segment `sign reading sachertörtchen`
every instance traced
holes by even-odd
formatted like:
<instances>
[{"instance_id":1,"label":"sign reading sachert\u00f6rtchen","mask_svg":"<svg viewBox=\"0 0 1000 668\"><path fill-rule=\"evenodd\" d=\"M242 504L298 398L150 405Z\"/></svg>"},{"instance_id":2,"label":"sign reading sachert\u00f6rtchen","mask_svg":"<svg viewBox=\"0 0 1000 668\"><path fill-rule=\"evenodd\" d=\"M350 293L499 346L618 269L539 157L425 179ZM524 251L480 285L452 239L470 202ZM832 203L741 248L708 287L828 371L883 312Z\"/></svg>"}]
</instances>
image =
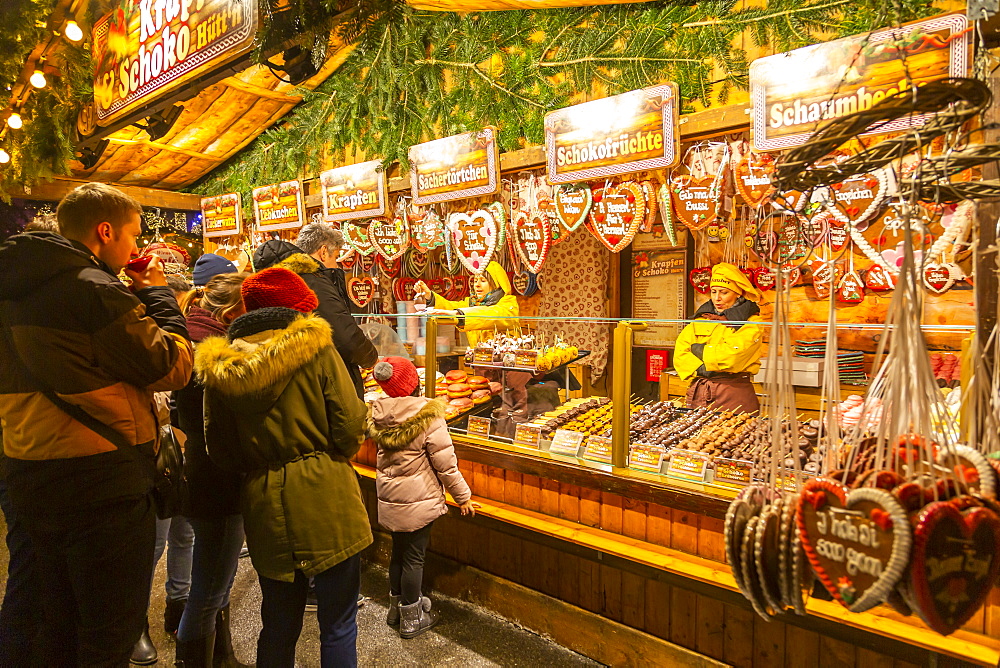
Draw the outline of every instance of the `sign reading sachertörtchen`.
<instances>
[{"instance_id":1,"label":"sign reading sachert\u00f6rtchen","mask_svg":"<svg viewBox=\"0 0 1000 668\"><path fill-rule=\"evenodd\" d=\"M300 182L292 181L254 188L253 193L254 212L258 231L267 231L301 227L304 219L304 210Z\"/></svg>"},{"instance_id":2,"label":"sign reading sachert\u00f6rtchen","mask_svg":"<svg viewBox=\"0 0 1000 668\"><path fill-rule=\"evenodd\" d=\"M381 161L375 160L362 163L344 166L325 171L320 174L322 189L323 208L325 220L331 222L385 216L387 209L387 191L385 175Z\"/></svg>"},{"instance_id":3,"label":"sign reading sachert\u00f6rtchen","mask_svg":"<svg viewBox=\"0 0 1000 668\"><path fill-rule=\"evenodd\" d=\"M548 182L555 184L596 179L639 171L668 168L677 164L679 157L677 131L677 86L671 82L557 110L545 115L545 127Z\"/></svg>"},{"instance_id":4,"label":"sign reading sachert\u00f6rtchen","mask_svg":"<svg viewBox=\"0 0 1000 668\"><path fill-rule=\"evenodd\" d=\"M239 193L229 193L201 199L202 223L203 236L207 238L240 234L242 230L242 209Z\"/></svg>"},{"instance_id":5,"label":"sign reading sachert\u00f6rtchen","mask_svg":"<svg viewBox=\"0 0 1000 668\"><path fill-rule=\"evenodd\" d=\"M411 165L410 179L414 205L422 206L439 202L496 194L499 190L499 160L495 128L487 127L481 130L435 140L410 147L409 158Z\"/></svg>"},{"instance_id":6,"label":"sign reading sachert\u00f6rtchen","mask_svg":"<svg viewBox=\"0 0 1000 668\"><path fill-rule=\"evenodd\" d=\"M803 144L827 121L868 109L888 96L910 87L948 77L967 76L969 56L968 22L964 14L949 14L901 26L805 47L790 52L757 59L750 65L749 76L752 110L752 137L754 149L760 151L785 149ZM903 117L877 126L877 134L895 132L922 125L931 117L926 114Z\"/></svg>"}]
</instances>

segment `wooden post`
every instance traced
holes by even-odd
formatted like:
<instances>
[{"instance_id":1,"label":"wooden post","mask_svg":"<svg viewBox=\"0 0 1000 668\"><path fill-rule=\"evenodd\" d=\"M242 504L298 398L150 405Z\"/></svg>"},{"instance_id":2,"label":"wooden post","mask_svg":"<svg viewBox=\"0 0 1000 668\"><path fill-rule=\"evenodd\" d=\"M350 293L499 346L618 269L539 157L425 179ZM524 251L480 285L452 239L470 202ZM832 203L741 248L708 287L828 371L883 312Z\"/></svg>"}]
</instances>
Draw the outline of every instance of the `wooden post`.
<instances>
[{"instance_id":1,"label":"wooden post","mask_svg":"<svg viewBox=\"0 0 1000 668\"><path fill-rule=\"evenodd\" d=\"M425 397L433 399L436 395L436 376L438 367L437 360L436 346L438 326L438 320L435 316L426 318L425 333L425 373L424 377L425 387ZM434 341L433 346L430 342Z\"/></svg>"},{"instance_id":2,"label":"wooden post","mask_svg":"<svg viewBox=\"0 0 1000 668\"><path fill-rule=\"evenodd\" d=\"M642 330L646 328L645 323L637 322L620 321L614 330L613 353L616 364L613 370L612 405L612 467L617 468L626 468L629 445L630 405L631 389L631 365L634 330Z\"/></svg>"},{"instance_id":3,"label":"wooden post","mask_svg":"<svg viewBox=\"0 0 1000 668\"><path fill-rule=\"evenodd\" d=\"M996 361L992 359L992 349L984 347L997 321L998 277L996 271L996 258L995 251L988 250L997 244L997 225L1000 218L1000 200L977 202L975 222L977 245L975 249L975 304L977 324L976 334L988 368L992 369ZM983 124L996 123L1000 120L1000 77L989 77L985 81L993 93L993 102L983 117ZM982 178L987 181L1000 179L1000 172L995 161L982 166ZM1000 131L993 129L983 131L982 143L997 143L1000 139Z\"/></svg>"}]
</instances>

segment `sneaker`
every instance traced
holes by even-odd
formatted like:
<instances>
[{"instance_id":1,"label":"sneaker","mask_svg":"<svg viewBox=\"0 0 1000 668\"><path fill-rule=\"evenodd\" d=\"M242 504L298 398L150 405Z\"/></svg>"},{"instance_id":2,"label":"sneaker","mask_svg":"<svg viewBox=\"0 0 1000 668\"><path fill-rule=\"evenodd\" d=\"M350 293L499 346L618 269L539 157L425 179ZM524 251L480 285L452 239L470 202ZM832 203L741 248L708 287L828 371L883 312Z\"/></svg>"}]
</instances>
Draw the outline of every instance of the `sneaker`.
<instances>
[{"instance_id":1,"label":"sneaker","mask_svg":"<svg viewBox=\"0 0 1000 668\"><path fill-rule=\"evenodd\" d=\"M369 597L367 597L361 594L359 594L357 601L357 607L360 608L364 607L365 604L369 601Z\"/></svg>"},{"instance_id":2,"label":"sneaker","mask_svg":"<svg viewBox=\"0 0 1000 668\"><path fill-rule=\"evenodd\" d=\"M305 612L315 612L317 609L317 600L316 593L314 588L310 588L307 597L305 608Z\"/></svg>"}]
</instances>

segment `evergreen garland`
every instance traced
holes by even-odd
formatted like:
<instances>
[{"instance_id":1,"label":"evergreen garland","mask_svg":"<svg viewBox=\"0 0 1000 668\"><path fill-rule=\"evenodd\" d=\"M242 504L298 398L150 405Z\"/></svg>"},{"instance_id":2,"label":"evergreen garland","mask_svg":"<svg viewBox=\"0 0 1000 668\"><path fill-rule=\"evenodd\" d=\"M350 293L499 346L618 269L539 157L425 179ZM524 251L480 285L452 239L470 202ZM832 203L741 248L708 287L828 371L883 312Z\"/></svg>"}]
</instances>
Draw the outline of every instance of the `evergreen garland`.
<instances>
[{"instance_id":1,"label":"evergreen garland","mask_svg":"<svg viewBox=\"0 0 1000 668\"><path fill-rule=\"evenodd\" d=\"M661 2L580 8L459 14L415 11L400 3L382 0L383 11L356 15L348 25L358 48L316 91L302 91L303 103L233 160L191 190L205 194L241 191L247 199L253 186L315 174L328 151L340 162L348 149L406 166L409 145L489 125L497 125L502 152L542 143L544 113L580 101L579 92L612 95L664 81L676 81L687 111L693 102L725 104L732 88L747 89L749 64L744 51L734 45L745 32L759 46L768 45L779 52L817 42L860 33L934 14L930 0L860 3L849 0L771 0L763 7L736 9L736 0L714 0L683 4Z\"/></svg>"}]
</instances>

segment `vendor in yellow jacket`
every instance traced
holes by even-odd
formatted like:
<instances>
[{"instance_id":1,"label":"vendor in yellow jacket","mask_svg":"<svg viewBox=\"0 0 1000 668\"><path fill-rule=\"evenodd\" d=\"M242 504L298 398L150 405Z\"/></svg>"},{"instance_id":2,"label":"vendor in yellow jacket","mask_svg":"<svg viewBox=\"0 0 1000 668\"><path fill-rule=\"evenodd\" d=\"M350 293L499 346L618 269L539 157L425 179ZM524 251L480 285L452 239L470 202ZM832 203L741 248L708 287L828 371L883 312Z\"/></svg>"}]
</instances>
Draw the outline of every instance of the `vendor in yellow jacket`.
<instances>
[{"instance_id":1,"label":"vendor in yellow jacket","mask_svg":"<svg viewBox=\"0 0 1000 668\"><path fill-rule=\"evenodd\" d=\"M423 281L418 281L415 287L416 292L427 299L428 307L447 314L458 316L460 329L466 332L470 347L475 347L480 338L490 338L495 330L504 331L517 325L519 310L516 297L512 292L511 285L505 270L496 262L491 261L485 271L472 277L470 297L457 301L451 301L432 292Z\"/></svg>"},{"instance_id":2,"label":"vendor in yellow jacket","mask_svg":"<svg viewBox=\"0 0 1000 668\"><path fill-rule=\"evenodd\" d=\"M761 327L751 322L761 313L757 301L760 295L745 274L732 264L720 263L713 267L710 284L711 298L697 310L693 321L687 325L676 340L674 356L674 368L683 380L692 379L685 402L688 407L709 406L716 409L751 412L759 410L760 404L752 383L753 375L760 369L760 359L763 349Z\"/></svg>"}]
</instances>

